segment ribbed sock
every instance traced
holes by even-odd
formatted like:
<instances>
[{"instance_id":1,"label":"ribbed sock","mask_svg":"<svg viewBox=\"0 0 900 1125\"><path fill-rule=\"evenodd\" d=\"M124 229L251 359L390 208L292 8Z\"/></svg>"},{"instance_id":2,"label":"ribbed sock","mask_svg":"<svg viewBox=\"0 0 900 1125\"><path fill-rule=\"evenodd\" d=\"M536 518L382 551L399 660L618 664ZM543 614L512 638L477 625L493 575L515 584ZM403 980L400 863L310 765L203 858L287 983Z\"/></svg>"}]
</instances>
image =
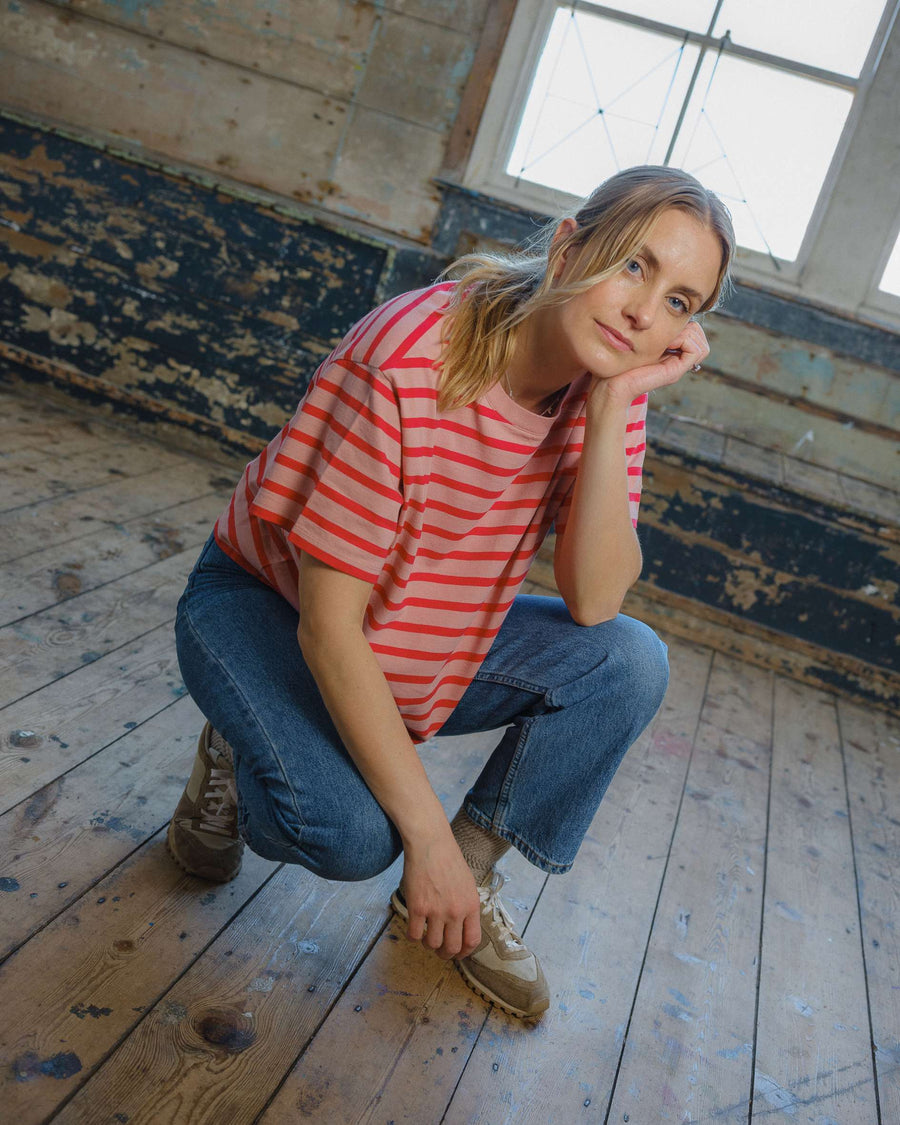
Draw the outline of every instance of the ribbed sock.
<instances>
[{"instance_id":1,"label":"ribbed sock","mask_svg":"<svg viewBox=\"0 0 900 1125\"><path fill-rule=\"evenodd\" d=\"M460 808L451 822L451 829L463 855L474 875L477 884L481 885L488 880L496 862L503 856L510 847L509 843L478 825Z\"/></svg>"}]
</instances>

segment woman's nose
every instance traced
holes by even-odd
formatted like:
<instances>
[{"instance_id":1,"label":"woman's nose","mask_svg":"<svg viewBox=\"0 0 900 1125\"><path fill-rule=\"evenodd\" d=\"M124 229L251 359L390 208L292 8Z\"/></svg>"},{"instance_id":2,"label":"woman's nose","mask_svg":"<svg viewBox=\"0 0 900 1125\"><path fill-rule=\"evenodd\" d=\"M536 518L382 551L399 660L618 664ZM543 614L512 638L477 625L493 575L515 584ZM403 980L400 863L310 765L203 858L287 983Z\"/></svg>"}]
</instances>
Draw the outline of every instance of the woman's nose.
<instances>
[{"instance_id":1,"label":"woman's nose","mask_svg":"<svg viewBox=\"0 0 900 1125\"><path fill-rule=\"evenodd\" d=\"M646 298L635 295L627 302L623 312L627 319L638 329L646 329L651 325L653 317L653 308L652 301Z\"/></svg>"}]
</instances>

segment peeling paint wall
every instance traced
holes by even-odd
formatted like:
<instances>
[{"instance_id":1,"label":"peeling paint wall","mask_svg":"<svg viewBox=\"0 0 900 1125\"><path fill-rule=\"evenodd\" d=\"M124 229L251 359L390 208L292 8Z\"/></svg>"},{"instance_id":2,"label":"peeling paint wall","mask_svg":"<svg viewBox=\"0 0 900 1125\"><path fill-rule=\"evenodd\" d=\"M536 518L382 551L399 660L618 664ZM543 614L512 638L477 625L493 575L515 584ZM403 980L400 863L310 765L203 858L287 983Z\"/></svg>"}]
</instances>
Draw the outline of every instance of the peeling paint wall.
<instances>
[{"instance_id":1,"label":"peeling paint wall","mask_svg":"<svg viewBox=\"0 0 900 1125\"><path fill-rule=\"evenodd\" d=\"M290 217L102 153L66 139L0 119L0 347L9 362L41 367L59 383L101 392L121 402L143 403L187 425L217 427L261 440L271 435L294 408L313 370L353 322L370 310L391 261L385 245Z\"/></svg>"}]
</instances>

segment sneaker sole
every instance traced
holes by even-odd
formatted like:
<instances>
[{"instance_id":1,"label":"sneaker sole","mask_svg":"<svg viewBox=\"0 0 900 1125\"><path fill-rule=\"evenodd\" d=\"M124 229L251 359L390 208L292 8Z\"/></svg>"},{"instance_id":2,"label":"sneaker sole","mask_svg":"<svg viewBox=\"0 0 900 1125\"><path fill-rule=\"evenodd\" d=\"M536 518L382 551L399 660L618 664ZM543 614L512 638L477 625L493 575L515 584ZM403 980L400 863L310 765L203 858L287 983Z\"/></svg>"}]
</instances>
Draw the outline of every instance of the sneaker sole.
<instances>
[{"instance_id":1,"label":"sneaker sole","mask_svg":"<svg viewBox=\"0 0 900 1125\"><path fill-rule=\"evenodd\" d=\"M173 841L173 823L170 821L166 834L166 848L170 856L179 868L189 875L209 881L223 884L234 880L240 872L242 865L242 860L239 861L233 872L226 874L207 874L205 869L201 870L188 866L179 856Z\"/></svg>"},{"instance_id":2,"label":"sneaker sole","mask_svg":"<svg viewBox=\"0 0 900 1125\"><path fill-rule=\"evenodd\" d=\"M525 1020L538 1019L549 1007L549 1000L541 1007L532 1011L518 1009L494 994L479 981L470 974L463 961L453 958L453 962L464 983L483 1000L500 1008L508 1014L518 1019ZM405 921L408 920L408 912L403 904L399 901L396 891L390 897L390 904L395 913Z\"/></svg>"}]
</instances>

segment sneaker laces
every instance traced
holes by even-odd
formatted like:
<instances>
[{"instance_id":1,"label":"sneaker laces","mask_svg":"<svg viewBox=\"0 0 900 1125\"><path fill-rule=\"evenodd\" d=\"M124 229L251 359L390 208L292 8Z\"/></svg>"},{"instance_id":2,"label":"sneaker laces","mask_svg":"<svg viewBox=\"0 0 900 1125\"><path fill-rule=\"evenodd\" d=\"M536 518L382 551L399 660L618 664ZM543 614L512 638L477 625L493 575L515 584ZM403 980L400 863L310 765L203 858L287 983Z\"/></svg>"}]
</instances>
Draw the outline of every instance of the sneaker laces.
<instances>
[{"instance_id":1,"label":"sneaker laces","mask_svg":"<svg viewBox=\"0 0 900 1125\"><path fill-rule=\"evenodd\" d=\"M514 930L514 924L511 918L499 897L499 893L506 881L506 876L501 872L493 871L490 883L477 887L482 906L482 914L489 910L491 920L497 931L497 940L502 942L510 950L526 949L524 943Z\"/></svg>"},{"instance_id":2,"label":"sneaker laces","mask_svg":"<svg viewBox=\"0 0 900 1125\"><path fill-rule=\"evenodd\" d=\"M204 830L224 835L233 835L237 806L237 796L234 773L231 769L224 769L211 768L210 773L209 790L204 795L204 799L207 803L200 809L202 826Z\"/></svg>"}]
</instances>

